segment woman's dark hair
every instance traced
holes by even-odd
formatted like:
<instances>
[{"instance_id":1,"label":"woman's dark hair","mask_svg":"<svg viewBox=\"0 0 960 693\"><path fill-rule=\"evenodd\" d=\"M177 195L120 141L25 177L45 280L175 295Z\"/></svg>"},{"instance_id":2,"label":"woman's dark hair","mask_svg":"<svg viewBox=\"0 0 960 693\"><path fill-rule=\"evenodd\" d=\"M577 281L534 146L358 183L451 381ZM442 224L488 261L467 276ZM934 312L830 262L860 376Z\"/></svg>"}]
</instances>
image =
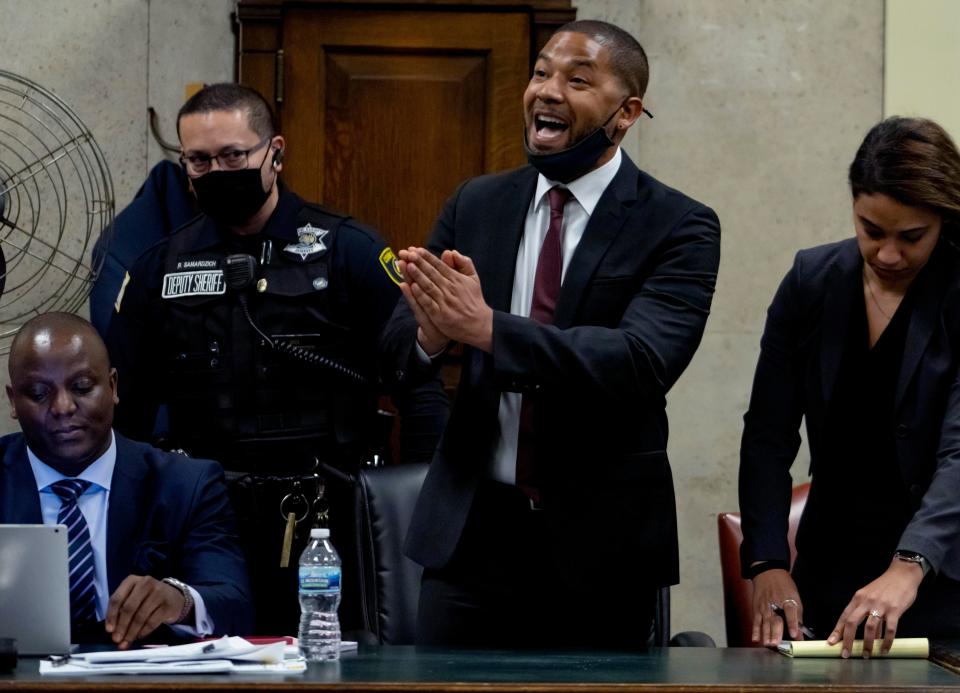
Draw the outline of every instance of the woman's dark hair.
<instances>
[{"instance_id":1,"label":"woman's dark hair","mask_svg":"<svg viewBox=\"0 0 960 693\"><path fill-rule=\"evenodd\" d=\"M930 209L941 215L944 230L950 229L955 238L960 229L960 153L953 141L943 128L931 120L920 118L891 117L880 122L872 128L860 146L849 170L849 182L854 199L863 194L884 194L905 205Z\"/></svg>"}]
</instances>

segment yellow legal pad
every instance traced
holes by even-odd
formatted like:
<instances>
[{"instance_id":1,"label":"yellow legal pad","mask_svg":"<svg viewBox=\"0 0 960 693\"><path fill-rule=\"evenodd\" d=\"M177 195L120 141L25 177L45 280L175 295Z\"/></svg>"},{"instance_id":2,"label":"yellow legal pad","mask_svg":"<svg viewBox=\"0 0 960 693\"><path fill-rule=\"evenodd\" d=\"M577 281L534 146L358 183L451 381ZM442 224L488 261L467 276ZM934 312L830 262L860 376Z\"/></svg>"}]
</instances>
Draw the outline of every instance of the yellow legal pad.
<instances>
[{"instance_id":1,"label":"yellow legal pad","mask_svg":"<svg viewBox=\"0 0 960 693\"><path fill-rule=\"evenodd\" d=\"M835 645L828 645L827 640L811 640L807 641L782 641L777 648L780 653L792 657L809 657L840 658L842 649L842 642ZM927 638L898 638L893 641L890 651L885 655L880 654L883 639L876 639L873 644L872 657L900 658L929 658L929 642ZM854 640L851 657L861 657L863 650L863 640Z\"/></svg>"}]
</instances>

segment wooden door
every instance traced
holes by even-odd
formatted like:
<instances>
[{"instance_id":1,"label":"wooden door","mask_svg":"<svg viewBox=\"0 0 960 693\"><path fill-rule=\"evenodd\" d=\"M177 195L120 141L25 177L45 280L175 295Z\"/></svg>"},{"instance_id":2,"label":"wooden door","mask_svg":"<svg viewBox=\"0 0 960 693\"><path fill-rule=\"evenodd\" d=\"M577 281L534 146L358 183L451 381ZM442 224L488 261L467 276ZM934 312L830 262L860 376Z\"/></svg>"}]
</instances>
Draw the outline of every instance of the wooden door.
<instances>
[{"instance_id":1,"label":"wooden door","mask_svg":"<svg viewBox=\"0 0 960 693\"><path fill-rule=\"evenodd\" d=\"M523 164L521 96L528 80L534 49L555 26L574 17L568 0L461 0L457 2L285 2L281 0L244 0L237 6L241 23L239 63L240 80L274 97L283 132L288 141L283 178L300 195L344 212L379 229L394 249L423 244L443 203L461 181L478 174L511 168Z\"/></svg>"},{"instance_id":2,"label":"wooden door","mask_svg":"<svg viewBox=\"0 0 960 693\"><path fill-rule=\"evenodd\" d=\"M462 180L480 173L519 165L524 159L520 138L522 114L520 95L526 83L529 37L528 16L520 13L445 13L410 11L386 13L373 22L363 10L291 10L284 21L285 69L284 125L291 144L288 153L290 185L303 195L349 213L379 229L396 248L422 244L444 200Z\"/></svg>"}]
</instances>

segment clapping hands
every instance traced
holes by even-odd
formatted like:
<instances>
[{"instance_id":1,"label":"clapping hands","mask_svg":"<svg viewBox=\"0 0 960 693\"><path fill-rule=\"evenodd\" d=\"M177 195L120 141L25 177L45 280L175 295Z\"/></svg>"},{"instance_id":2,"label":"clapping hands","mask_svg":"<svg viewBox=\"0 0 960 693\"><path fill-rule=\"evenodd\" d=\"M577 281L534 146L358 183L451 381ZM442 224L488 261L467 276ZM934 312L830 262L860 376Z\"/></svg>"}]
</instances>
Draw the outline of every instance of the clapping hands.
<instances>
[{"instance_id":1,"label":"clapping hands","mask_svg":"<svg viewBox=\"0 0 960 693\"><path fill-rule=\"evenodd\" d=\"M493 311L485 302L478 274L471 259L457 251L445 250L439 258L424 248L411 247L399 252L400 268L405 280L401 289L418 323L418 342L428 355L438 354L452 339L488 352L492 351Z\"/></svg>"}]
</instances>

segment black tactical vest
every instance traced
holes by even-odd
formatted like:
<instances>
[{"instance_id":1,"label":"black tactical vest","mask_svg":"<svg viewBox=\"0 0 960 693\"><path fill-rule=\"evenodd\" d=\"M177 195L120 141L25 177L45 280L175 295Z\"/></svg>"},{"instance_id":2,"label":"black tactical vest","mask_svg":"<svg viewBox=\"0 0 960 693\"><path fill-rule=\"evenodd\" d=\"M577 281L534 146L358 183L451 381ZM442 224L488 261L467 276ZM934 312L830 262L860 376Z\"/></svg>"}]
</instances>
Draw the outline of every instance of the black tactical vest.
<instances>
[{"instance_id":1,"label":"black tactical vest","mask_svg":"<svg viewBox=\"0 0 960 693\"><path fill-rule=\"evenodd\" d=\"M352 468L368 453L363 442L371 440L376 408L375 365L349 327L330 319L330 253L344 219L307 205L297 214L297 229L309 226L327 231L322 240L323 251L303 254L284 252L285 241L262 234L247 251L257 260L253 282L240 292L229 287L223 273L224 259L235 251L236 238L223 238L211 246L198 242L206 217L200 217L170 238L161 293L171 343L165 347L171 446L184 448L189 454L220 460L226 469L267 474L309 470L314 458ZM314 362L318 354L360 375L366 382ZM245 314L240 295L244 295L253 327Z\"/></svg>"}]
</instances>

